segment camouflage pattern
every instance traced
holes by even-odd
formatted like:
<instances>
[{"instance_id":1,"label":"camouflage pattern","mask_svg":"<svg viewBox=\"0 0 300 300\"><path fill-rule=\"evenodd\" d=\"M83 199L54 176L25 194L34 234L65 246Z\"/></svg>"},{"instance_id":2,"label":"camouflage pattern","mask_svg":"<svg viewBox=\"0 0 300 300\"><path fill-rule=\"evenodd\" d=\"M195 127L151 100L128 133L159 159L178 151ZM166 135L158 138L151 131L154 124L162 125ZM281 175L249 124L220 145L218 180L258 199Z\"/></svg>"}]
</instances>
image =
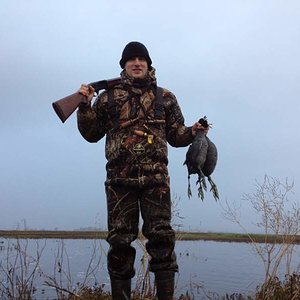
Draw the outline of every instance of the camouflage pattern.
<instances>
[{"instance_id":1,"label":"camouflage pattern","mask_svg":"<svg viewBox=\"0 0 300 300\"><path fill-rule=\"evenodd\" d=\"M110 245L110 249L108 253L108 270L111 277L119 279L125 279L132 278L135 273L134 268L135 248L130 245L138 236L139 213L140 211L143 219L142 233L148 240L146 244L147 251L151 258L150 263L150 271L157 272L163 270L171 270L175 272L179 269L176 260L176 256L174 252L175 240L175 233L170 225L171 213L171 209L170 190L168 185L150 188L142 189L132 187L116 186L109 185L105 187L108 200L108 227L109 233L107 239Z\"/></svg>"},{"instance_id":2,"label":"camouflage pattern","mask_svg":"<svg viewBox=\"0 0 300 300\"><path fill-rule=\"evenodd\" d=\"M170 188L168 170L168 156L167 143L174 147L183 147L189 145L193 139L191 128L184 125L184 119L174 94L163 88L163 95L162 108L155 101L156 84L155 71L153 67L148 73L147 77L144 81L129 78L124 70L121 74L122 83L113 88L114 105L109 101L108 92L106 91L99 95L92 106L88 105L81 105L77 113L79 131L88 142L96 142L106 135L105 153L107 161L106 169L107 171L106 188L108 211L108 224L109 234L107 239L111 246L108 256L108 265L109 273L115 278L130 278L134 275L133 264L135 256L135 249L129 245L137 237L139 212L140 210L143 218L143 233L148 240L147 249L152 259L150 263L152 271L169 270L177 271L176 257L174 253L175 235L170 225L171 211ZM156 113L160 108L160 114Z\"/></svg>"}]
</instances>

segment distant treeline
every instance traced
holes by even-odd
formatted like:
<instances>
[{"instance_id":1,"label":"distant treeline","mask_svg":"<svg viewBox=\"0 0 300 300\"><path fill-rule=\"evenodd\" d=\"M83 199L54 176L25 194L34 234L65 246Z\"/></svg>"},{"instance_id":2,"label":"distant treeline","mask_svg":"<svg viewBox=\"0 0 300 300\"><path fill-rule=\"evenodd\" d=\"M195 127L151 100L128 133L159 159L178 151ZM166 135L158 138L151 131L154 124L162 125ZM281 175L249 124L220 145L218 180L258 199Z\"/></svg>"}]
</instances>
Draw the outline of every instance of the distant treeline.
<instances>
[{"instance_id":1,"label":"distant treeline","mask_svg":"<svg viewBox=\"0 0 300 300\"><path fill-rule=\"evenodd\" d=\"M252 242L254 241L260 243L287 243L300 244L300 236L278 236L259 234L252 234L228 233L212 233L190 232L183 232L179 231L181 232L176 232L176 236L177 240L208 240L213 241L236 242ZM66 231L56 230L52 231L48 230L0 230L0 237L4 238L39 239L48 239L52 238L59 239L106 239L107 235L107 231L99 231L95 230L91 231ZM142 233L139 238L143 239Z\"/></svg>"}]
</instances>

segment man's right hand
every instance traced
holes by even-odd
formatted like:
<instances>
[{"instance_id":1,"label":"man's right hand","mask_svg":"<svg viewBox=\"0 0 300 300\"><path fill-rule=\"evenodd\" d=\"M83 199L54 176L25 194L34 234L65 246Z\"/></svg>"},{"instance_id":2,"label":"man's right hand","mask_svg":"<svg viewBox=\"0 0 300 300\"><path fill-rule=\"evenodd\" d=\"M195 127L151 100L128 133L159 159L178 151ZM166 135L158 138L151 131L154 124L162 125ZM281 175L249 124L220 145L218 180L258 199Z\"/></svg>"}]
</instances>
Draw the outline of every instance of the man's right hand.
<instances>
[{"instance_id":1,"label":"man's right hand","mask_svg":"<svg viewBox=\"0 0 300 300\"><path fill-rule=\"evenodd\" d=\"M95 91L93 87L86 84L82 84L79 90L77 91L81 94L87 97L88 102L90 103L92 100L94 96Z\"/></svg>"}]
</instances>

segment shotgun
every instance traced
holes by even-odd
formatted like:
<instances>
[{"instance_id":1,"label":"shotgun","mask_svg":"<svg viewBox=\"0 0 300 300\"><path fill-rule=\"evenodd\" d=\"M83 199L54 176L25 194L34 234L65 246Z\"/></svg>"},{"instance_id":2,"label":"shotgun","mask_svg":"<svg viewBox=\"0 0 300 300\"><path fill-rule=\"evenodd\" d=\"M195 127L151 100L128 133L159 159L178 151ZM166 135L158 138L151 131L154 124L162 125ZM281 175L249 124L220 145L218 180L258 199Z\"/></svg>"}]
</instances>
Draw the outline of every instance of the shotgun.
<instances>
[{"instance_id":1,"label":"shotgun","mask_svg":"<svg viewBox=\"0 0 300 300\"><path fill-rule=\"evenodd\" d=\"M75 93L70 95L63 98L52 103L52 106L54 110L63 123L65 122L81 103L87 103L87 97L83 95L78 92ZM97 95L99 91L103 89L107 90L120 83L122 78L118 77L112 79L97 81L98 82L93 82L87 85L94 87L92 88L94 88Z\"/></svg>"}]
</instances>

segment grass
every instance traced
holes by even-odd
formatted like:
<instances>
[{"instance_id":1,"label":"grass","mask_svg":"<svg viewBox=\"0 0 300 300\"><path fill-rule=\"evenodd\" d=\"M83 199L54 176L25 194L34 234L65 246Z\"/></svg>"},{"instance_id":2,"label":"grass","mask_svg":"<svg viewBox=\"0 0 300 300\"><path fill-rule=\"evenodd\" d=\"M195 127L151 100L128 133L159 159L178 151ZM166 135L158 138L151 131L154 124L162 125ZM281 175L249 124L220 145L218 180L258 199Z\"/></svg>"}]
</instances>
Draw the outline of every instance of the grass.
<instances>
[{"instance_id":1,"label":"grass","mask_svg":"<svg viewBox=\"0 0 300 300\"><path fill-rule=\"evenodd\" d=\"M0 237L7 238L13 238L46 239L54 238L61 239L105 239L107 235L107 231L60 231L38 230L0 230ZM259 243L266 243L266 236L263 234L254 234L246 235L248 234L230 233L212 233L190 232L185 232L176 232L176 236L177 240L199 240L233 242L250 242L254 240ZM268 242L275 242L280 243L282 239L280 237L276 236L269 235L267 238ZM300 236L298 235L295 239L294 244L300 244Z\"/></svg>"},{"instance_id":2,"label":"grass","mask_svg":"<svg viewBox=\"0 0 300 300\"><path fill-rule=\"evenodd\" d=\"M257 287L256 293L252 296L248 295L244 295L239 293L234 293L230 295L226 294L227 295L221 296L216 294L208 295L204 295L200 296L197 292L196 294L187 292L181 295L175 299L182 300L210 299L213 300L300 300L300 274L293 273L292 275L286 276L284 280L280 281L277 277L271 279L266 283ZM110 293L105 292L100 288L95 290L88 287L82 289L77 296L71 295L61 298L60 300L103 300L110 300L111 298ZM132 295L131 300L156 300L155 294L150 294L146 296L140 296L137 290Z\"/></svg>"}]
</instances>

